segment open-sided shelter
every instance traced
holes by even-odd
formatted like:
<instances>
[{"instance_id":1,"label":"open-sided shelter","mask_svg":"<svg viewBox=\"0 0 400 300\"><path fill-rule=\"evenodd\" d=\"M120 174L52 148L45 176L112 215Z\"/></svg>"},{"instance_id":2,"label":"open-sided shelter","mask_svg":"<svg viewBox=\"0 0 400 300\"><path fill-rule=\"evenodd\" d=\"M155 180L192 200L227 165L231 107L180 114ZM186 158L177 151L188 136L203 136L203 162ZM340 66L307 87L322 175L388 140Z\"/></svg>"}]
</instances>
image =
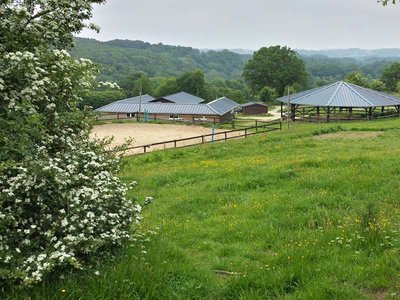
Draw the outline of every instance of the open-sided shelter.
<instances>
[{"instance_id":1,"label":"open-sided shelter","mask_svg":"<svg viewBox=\"0 0 400 300\"><path fill-rule=\"evenodd\" d=\"M399 116L400 112L400 98L386 93L380 92L355 85L347 82L340 81L332 84L305 91L289 96L282 97L278 99L281 103L282 117L284 112L283 105L289 102L289 116L293 121L297 120L301 121L318 122L343 121L369 119L394 116Z\"/></svg>"}]
</instances>

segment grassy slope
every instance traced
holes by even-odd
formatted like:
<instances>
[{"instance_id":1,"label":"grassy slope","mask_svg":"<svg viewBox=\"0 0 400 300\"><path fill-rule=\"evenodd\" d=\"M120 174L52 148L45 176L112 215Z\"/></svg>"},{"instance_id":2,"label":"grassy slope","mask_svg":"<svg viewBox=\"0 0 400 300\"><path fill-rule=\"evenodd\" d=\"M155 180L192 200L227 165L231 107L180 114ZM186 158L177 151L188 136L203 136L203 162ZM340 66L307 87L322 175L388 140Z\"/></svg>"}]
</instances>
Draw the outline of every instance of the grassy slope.
<instances>
[{"instance_id":1,"label":"grassy slope","mask_svg":"<svg viewBox=\"0 0 400 300\"><path fill-rule=\"evenodd\" d=\"M14 293L16 299L31 296L35 299L130 299L139 298L168 299L256 299L274 298L297 299L378 299L400 293L400 240L397 240L399 224L400 158L400 119L344 125L340 126L362 130L385 129L379 137L363 138L316 139L312 133L323 128L330 128L336 125L297 125L288 131L271 133L266 137L262 135L243 140L129 158L121 176L125 181L138 180L139 186L135 193L141 197L152 195L156 200L145 212L144 229L152 230L160 228L146 245L147 254L140 254L141 248L128 248L123 250L117 261L99 267L100 275L71 273L64 281L48 281L31 290ZM215 274L214 269L241 273L236 275Z\"/></svg>"}]
</instances>

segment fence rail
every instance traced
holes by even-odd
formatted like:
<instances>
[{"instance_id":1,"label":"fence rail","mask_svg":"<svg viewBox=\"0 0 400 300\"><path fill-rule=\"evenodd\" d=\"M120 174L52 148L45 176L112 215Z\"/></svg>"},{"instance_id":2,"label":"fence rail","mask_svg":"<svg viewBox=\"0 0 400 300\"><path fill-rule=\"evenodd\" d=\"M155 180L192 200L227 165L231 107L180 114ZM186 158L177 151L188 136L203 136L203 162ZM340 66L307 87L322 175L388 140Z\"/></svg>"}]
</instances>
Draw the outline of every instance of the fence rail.
<instances>
[{"instance_id":1,"label":"fence rail","mask_svg":"<svg viewBox=\"0 0 400 300\"><path fill-rule=\"evenodd\" d=\"M233 139L242 138L246 138L250 136L283 129L282 128L282 122L279 120L275 121L267 122L258 122L256 126L249 127L221 132L217 132L213 134L209 134L191 137L160 142L144 145L125 148L124 151L127 156L140 155L148 153L152 151L182 148L203 144L207 144L216 142L227 141Z\"/></svg>"},{"instance_id":2,"label":"fence rail","mask_svg":"<svg viewBox=\"0 0 400 300\"><path fill-rule=\"evenodd\" d=\"M371 116L363 114L342 115L338 114L334 115L334 114L328 116L326 115L319 115L321 116L312 115L296 116L295 120L296 122L317 123L323 123L330 122L335 123L333 122L352 121L354 122L361 121L378 119L391 118L400 117L400 114L396 112L391 112L387 113L376 113L371 115Z\"/></svg>"}]
</instances>

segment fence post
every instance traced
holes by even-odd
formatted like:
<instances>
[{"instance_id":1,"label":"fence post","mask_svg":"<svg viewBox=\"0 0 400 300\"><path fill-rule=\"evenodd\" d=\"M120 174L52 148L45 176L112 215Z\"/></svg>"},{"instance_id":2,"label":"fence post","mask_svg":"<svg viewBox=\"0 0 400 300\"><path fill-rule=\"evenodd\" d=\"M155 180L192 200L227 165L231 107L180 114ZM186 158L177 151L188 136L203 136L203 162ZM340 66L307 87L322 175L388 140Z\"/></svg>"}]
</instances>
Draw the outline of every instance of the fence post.
<instances>
[{"instance_id":1,"label":"fence post","mask_svg":"<svg viewBox=\"0 0 400 300\"><path fill-rule=\"evenodd\" d=\"M174 148L178 147L177 146L177 142L178 141L174 140Z\"/></svg>"},{"instance_id":2,"label":"fence post","mask_svg":"<svg viewBox=\"0 0 400 300\"><path fill-rule=\"evenodd\" d=\"M280 131L282 131L282 126L283 128L282 123L282 117L280 120Z\"/></svg>"},{"instance_id":3,"label":"fence post","mask_svg":"<svg viewBox=\"0 0 400 300\"><path fill-rule=\"evenodd\" d=\"M227 141L227 132L224 132L225 137L225 141Z\"/></svg>"},{"instance_id":4,"label":"fence post","mask_svg":"<svg viewBox=\"0 0 400 300\"><path fill-rule=\"evenodd\" d=\"M144 146L144 153L148 152L147 151L146 146Z\"/></svg>"},{"instance_id":5,"label":"fence post","mask_svg":"<svg viewBox=\"0 0 400 300\"><path fill-rule=\"evenodd\" d=\"M245 128L245 138L247 138L247 128Z\"/></svg>"},{"instance_id":6,"label":"fence post","mask_svg":"<svg viewBox=\"0 0 400 300\"><path fill-rule=\"evenodd\" d=\"M202 136L202 144L206 143L205 142L205 139L203 134Z\"/></svg>"}]
</instances>

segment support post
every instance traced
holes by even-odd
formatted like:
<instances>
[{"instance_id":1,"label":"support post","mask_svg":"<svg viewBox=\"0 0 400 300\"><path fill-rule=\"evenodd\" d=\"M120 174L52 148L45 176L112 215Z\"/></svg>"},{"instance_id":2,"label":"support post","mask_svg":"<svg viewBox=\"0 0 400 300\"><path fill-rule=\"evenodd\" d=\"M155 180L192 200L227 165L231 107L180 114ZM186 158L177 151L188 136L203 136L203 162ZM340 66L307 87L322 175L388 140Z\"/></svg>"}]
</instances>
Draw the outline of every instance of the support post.
<instances>
[{"instance_id":1,"label":"support post","mask_svg":"<svg viewBox=\"0 0 400 300\"><path fill-rule=\"evenodd\" d=\"M290 116L289 118L290 106L290 85L288 88L288 92L287 107L287 127L289 130L289 120Z\"/></svg>"},{"instance_id":2,"label":"support post","mask_svg":"<svg viewBox=\"0 0 400 300\"><path fill-rule=\"evenodd\" d=\"M291 116L292 121L295 122L296 110L296 105L294 105L290 104Z\"/></svg>"},{"instance_id":3,"label":"support post","mask_svg":"<svg viewBox=\"0 0 400 300\"><path fill-rule=\"evenodd\" d=\"M330 121L330 107L328 107L327 110L327 123L331 122Z\"/></svg>"}]
</instances>

